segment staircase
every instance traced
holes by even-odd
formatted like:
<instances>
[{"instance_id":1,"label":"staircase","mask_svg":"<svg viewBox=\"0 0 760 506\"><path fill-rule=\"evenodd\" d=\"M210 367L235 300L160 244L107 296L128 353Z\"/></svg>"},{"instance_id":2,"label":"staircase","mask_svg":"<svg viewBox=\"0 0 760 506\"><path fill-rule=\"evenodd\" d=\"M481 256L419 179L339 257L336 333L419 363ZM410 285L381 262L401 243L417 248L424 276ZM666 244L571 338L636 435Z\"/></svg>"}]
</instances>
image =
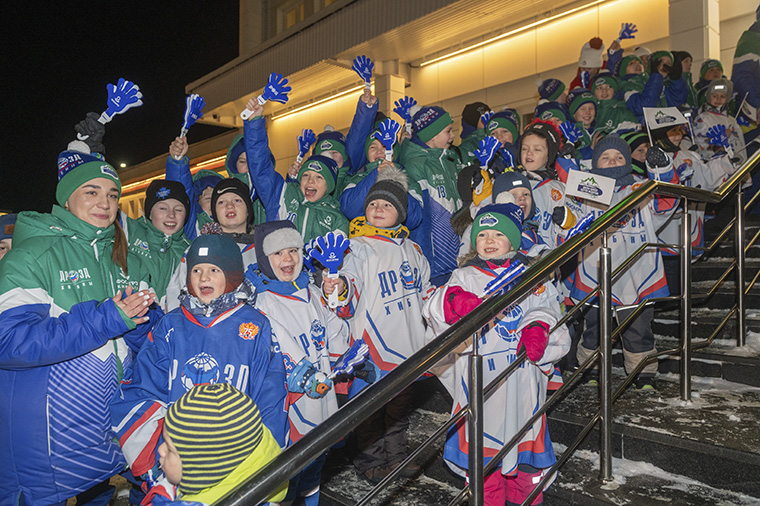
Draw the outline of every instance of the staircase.
<instances>
[{"instance_id":1,"label":"staircase","mask_svg":"<svg viewBox=\"0 0 760 506\"><path fill-rule=\"evenodd\" d=\"M680 401L678 380L679 360L675 357L660 361L657 392L626 391L614 406L613 449L613 481L604 485L599 478L599 432L592 431L575 454L560 471L558 478L544 496L544 505L760 505L760 322L760 287L754 287L747 298L748 344L739 350L736 346L735 319L731 320L709 348L694 352L692 364L693 401ZM465 482L447 470L442 462L442 440L436 449L422 455L416 462L423 468L418 478L396 480L371 504L445 505L458 494ZM549 415L549 426L556 453L561 455L598 408L598 391L593 387L578 384ZM331 450L323 472L322 505L353 504L371 489L372 485L356 474L350 461L352 442L349 438L345 447ZM451 400L435 378L417 382L415 395L416 403L410 431L410 445L415 448L448 418ZM693 339L696 343L709 337L735 301L735 286L731 275L710 299L693 308ZM732 233L730 239L693 266L693 291L699 293L706 292L734 259ZM678 310L656 311L654 325L658 349L671 348L678 344L680 315ZM705 226L707 240L718 234L733 213L733 206L729 205ZM752 246L746 256L748 282L760 268L760 246ZM622 355L618 347L613 357L615 386L623 382ZM760 229L760 219L748 216L746 230L747 241Z\"/></svg>"}]
</instances>

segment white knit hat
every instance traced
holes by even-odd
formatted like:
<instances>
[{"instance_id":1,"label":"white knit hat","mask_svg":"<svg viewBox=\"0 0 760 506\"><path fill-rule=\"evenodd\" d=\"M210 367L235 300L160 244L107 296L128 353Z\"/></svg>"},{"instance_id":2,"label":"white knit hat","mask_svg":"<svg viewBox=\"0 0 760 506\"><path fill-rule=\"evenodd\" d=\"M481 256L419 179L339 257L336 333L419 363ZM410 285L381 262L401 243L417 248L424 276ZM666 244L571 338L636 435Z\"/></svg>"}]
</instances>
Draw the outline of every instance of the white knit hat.
<instances>
[{"instance_id":1,"label":"white knit hat","mask_svg":"<svg viewBox=\"0 0 760 506\"><path fill-rule=\"evenodd\" d=\"M603 57L605 46L600 38L594 37L582 47L579 60L579 67L586 68L601 68L604 62Z\"/></svg>"}]
</instances>

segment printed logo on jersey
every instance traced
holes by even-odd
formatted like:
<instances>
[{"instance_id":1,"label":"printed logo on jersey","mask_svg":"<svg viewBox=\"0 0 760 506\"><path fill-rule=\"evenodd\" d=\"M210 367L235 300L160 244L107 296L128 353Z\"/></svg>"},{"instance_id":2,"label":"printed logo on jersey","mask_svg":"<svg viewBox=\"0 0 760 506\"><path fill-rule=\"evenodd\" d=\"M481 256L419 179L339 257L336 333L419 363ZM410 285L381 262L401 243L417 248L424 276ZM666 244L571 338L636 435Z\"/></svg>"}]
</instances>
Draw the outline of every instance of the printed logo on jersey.
<instances>
[{"instance_id":1,"label":"printed logo on jersey","mask_svg":"<svg viewBox=\"0 0 760 506\"><path fill-rule=\"evenodd\" d=\"M515 349L516 350L517 339L516 332L523 315L523 310L519 305L515 305L509 313L501 317L501 318L494 328L495 331L498 336L505 341L509 342L514 341Z\"/></svg>"},{"instance_id":2,"label":"printed logo on jersey","mask_svg":"<svg viewBox=\"0 0 760 506\"><path fill-rule=\"evenodd\" d=\"M286 373L288 374L293 371L293 370L297 364L292 359L287 353L282 353L282 355L284 363Z\"/></svg>"},{"instance_id":3,"label":"printed logo on jersey","mask_svg":"<svg viewBox=\"0 0 760 506\"><path fill-rule=\"evenodd\" d=\"M187 361L184 365L181 374L181 382L185 389L189 391L196 385L216 384L219 380L220 374L220 369L216 360L208 354L204 352L194 356Z\"/></svg>"},{"instance_id":4,"label":"printed logo on jersey","mask_svg":"<svg viewBox=\"0 0 760 506\"><path fill-rule=\"evenodd\" d=\"M415 288L415 283L414 274L410 265L408 261L403 261L399 270L400 275L404 288L411 290Z\"/></svg>"},{"instance_id":5,"label":"printed logo on jersey","mask_svg":"<svg viewBox=\"0 0 760 506\"><path fill-rule=\"evenodd\" d=\"M561 200L562 196L561 192L558 190L553 188L550 193L551 195L552 200L556 202L557 201Z\"/></svg>"},{"instance_id":6,"label":"printed logo on jersey","mask_svg":"<svg viewBox=\"0 0 760 506\"><path fill-rule=\"evenodd\" d=\"M325 215L323 219L319 221L327 228L332 228L332 216L329 215Z\"/></svg>"},{"instance_id":7,"label":"printed logo on jersey","mask_svg":"<svg viewBox=\"0 0 760 506\"><path fill-rule=\"evenodd\" d=\"M533 294L535 295L539 295L545 292L546 289L543 283L541 285L534 289Z\"/></svg>"},{"instance_id":8,"label":"printed logo on jersey","mask_svg":"<svg viewBox=\"0 0 760 506\"><path fill-rule=\"evenodd\" d=\"M139 239L135 239L133 243L133 249L137 250L139 252L148 252L149 250L149 244L146 242Z\"/></svg>"},{"instance_id":9,"label":"printed logo on jersey","mask_svg":"<svg viewBox=\"0 0 760 506\"><path fill-rule=\"evenodd\" d=\"M251 322L246 323L242 323L239 327L239 335L242 339L247 340L254 339L259 332L259 326Z\"/></svg>"},{"instance_id":10,"label":"printed logo on jersey","mask_svg":"<svg viewBox=\"0 0 760 506\"><path fill-rule=\"evenodd\" d=\"M311 335L311 339L317 351L324 350L326 344L325 339L326 330L319 320L314 319L311 324L310 331Z\"/></svg>"},{"instance_id":11,"label":"printed logo on jersey","mask_svg":"<svg viewBox=\"0 0 760 506\"><path fill-rule=\"evenodd\" d=\"M170 190L169 189L165 187L161 187L156 193L156 197L160 199L166 199L169 195L170 194Z\"/></svg>"},{"instance_id":12,"label":"printed logo on jersey","mask_svg":"<svg viewBox=\"0 0 760 506\"><path fill-rule=\"evenodd\" d=\"M72 288L77 289L86 286L93 286L90 275L87 268L80 268L82 269L60 270L59 273L59 281L61 285L61 290L72 289Z\"/></svg>"}]
</instances>

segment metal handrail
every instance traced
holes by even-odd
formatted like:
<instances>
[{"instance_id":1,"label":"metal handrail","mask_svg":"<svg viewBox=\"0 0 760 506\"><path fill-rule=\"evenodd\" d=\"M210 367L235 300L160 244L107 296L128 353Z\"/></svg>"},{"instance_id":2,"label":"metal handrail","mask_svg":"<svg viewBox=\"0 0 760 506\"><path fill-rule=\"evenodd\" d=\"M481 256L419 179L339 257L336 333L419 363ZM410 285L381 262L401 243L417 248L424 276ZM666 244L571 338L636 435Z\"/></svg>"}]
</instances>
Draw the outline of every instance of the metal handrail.
<instances>
[{"instance_id":1,"label":"metal handrail","mask_svg":"<svg viewBox=\"0 0 760 506\"><path fill-rule=\"evenodd\" d=\"M591 241L600 236L623 216L643 204L654 194L671 196L701 202L718 203L737 188L743 180L760 162L759 150L736 172L714 192L659 181L649 180L593 222L587 231L574 237L548 254L527 270L519 284L508 292L488 300L476 308L471 313L438 336L356 397L236 488L232 490L215 503L220 506L239 506L264 502L272 492L341 439L383 405L477 332L488 325L493 325L493 319L509 306L530 292L536 285L577 254Z\"/></svg>"}]
</instances>

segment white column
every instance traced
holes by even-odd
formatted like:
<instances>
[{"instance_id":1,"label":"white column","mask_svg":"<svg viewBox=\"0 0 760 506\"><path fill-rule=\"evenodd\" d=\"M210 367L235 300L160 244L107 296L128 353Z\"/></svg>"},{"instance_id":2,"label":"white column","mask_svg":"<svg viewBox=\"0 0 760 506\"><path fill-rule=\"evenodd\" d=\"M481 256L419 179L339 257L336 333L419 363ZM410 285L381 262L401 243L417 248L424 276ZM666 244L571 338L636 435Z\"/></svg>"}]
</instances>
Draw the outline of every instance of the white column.
<instances>
[{"instance_id":1,"label":"white column","mask_svg":"<svg viewBox=\"0 0 760 506\"><path fill-rule=\"evenodd\" d=\"M699 66L707 59L720 59L720 19L719 0L670 0L669 5L670 50L687 50L693 57L692 74L697 76L694 80L698 80Z\"/></svg>"}]
</instances>

